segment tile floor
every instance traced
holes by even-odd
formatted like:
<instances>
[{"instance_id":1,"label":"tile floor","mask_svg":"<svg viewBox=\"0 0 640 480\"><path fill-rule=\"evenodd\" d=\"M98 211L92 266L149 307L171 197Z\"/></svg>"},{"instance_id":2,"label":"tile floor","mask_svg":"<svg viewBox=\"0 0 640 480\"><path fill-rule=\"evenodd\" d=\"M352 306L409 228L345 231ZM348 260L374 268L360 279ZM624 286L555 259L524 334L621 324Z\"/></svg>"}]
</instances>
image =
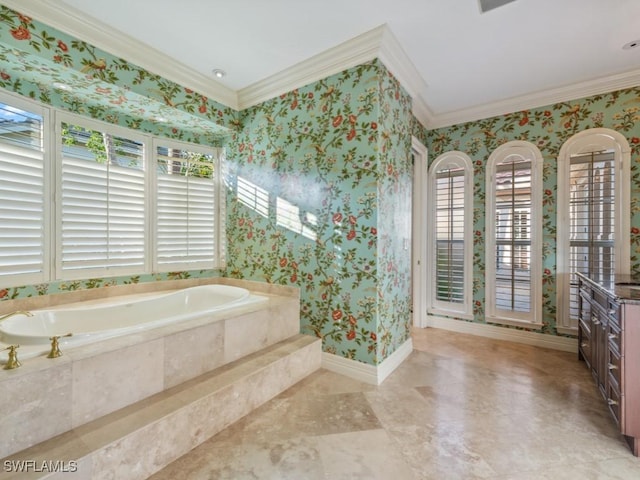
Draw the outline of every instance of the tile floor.
<instances>
[{"instance_id":1,"label":"tile floor","mask_svg":"<svg viewBox=\"0 0 640 480\"><path fill-rule=\"evenodd\" d=\"M492 479L503 480L616 479L625 480L640 479L640 459L633 457L619 434L585 366L572 354L434 329L414 329L414 353L379 387L367 385L325 370L320 370L154 475L152 480L249 479L393 479Z\"/></svg>"}]
</instances>

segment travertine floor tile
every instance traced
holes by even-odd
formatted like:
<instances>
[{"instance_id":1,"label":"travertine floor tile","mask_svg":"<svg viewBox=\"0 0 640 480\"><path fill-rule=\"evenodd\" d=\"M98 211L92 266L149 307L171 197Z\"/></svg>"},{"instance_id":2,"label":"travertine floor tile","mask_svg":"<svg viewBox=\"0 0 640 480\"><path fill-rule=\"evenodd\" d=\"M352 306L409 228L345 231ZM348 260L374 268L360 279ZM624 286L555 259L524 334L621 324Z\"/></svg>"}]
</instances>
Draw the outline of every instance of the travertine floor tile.
<instances>
[{"instance_id":1,"label":"travertine floor tile","mask_svg":"<svg viewBox=\"0 0 640 480\"><path fill-rule=\"evenodd\" d=\"M314 438L298 438L289 440L262 442L244 442L237 444L227 444L219 446L214 442L206 442L150 478L156 479L221 480L252 480L256 479L291 480L322 480L326 478Z\"/></svg>"},{"instance_id":2,"label":"travertine floor tile","mask_svg":"<svg viewBox=\"0 0 640 480\"><path fill-rule=\"evenodd\" d=\"M414 352L381 386L368 385L325 370L320 370L220 433L152 477L156 480L189 479L317 479L466 480L479 479L502 480L640 480L640 459L633 457L619 433L585 366L573 354L433 329L415 330L413 334Z\"/></svg>"},{"instance_id":3,"label":"travertine floor tile","mask_svg":"<svg viewBox=\"0 0 640 480\"><path fill-rule=\"evenodd\" d=\"M385 430L372 430L328 435L315 437L327 478L334 480L412 480L416 479L411 469L403 460L399 447Z\"/></svg>"}]
</instances>

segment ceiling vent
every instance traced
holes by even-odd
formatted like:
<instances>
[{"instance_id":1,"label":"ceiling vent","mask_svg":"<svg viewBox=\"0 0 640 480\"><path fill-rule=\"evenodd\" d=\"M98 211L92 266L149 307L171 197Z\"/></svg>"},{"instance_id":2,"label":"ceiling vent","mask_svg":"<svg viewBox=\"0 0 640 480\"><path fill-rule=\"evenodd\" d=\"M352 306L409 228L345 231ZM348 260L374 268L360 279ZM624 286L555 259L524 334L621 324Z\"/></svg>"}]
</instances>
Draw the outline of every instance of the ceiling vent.
<instances>
[{"instance_id":1,"label":"ceiling vent","mask_svg":"<svg viewBox=\"0 0 640 480\"><path fill-rule=\"evenodd\" d=\"M481 13L485 13L491 10L512 2L516 0L479 0L480 7Z\"/></svg>"}]
</instances>

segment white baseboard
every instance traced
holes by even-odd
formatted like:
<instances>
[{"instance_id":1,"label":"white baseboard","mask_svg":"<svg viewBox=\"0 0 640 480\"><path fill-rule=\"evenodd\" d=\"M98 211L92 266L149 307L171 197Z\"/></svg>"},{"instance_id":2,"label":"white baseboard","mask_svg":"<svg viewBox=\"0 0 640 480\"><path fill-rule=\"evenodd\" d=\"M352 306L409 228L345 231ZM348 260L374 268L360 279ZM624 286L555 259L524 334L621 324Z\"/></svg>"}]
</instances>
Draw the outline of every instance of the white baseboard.
<instances>
[{"instance_id":1,"label":"white baseboard","mask_svg":"<svg viewBox=\"0 0 640 480\"><path fill-rule=\"evenodd\" d=\"M577 353L578 349L577 338L572 338L564 337L508 328L487 324L476 323L436 316L427 316L427 326L437 328L491 338L493 339L510 341L535 346L568 352Z\"/></svg>"},{"instance_id":2,"label":"white baseboard","mask_svg":"<svg viewBox=\"0 0 640 480\"><path fill-rule=\"evenodd\" d=\"M379 385L410 355L413 350L412 338L410 338L380 364L376 366L338 356L334 354L323 352L322 357L322 367L326 369L349 377L368 384Z\"/></svg>"}]
</instances>

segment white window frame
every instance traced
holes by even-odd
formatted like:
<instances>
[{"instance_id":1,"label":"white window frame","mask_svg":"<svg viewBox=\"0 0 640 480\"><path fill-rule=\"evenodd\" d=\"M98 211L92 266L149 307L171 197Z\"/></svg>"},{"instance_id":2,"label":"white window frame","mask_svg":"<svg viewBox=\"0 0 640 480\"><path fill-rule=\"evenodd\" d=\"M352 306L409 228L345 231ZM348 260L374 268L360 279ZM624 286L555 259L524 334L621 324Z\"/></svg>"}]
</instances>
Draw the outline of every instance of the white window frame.
<instances>
[{"instance_id":1,"label":"white window frame","mask_svg":"<svg viewBox=\"0 0 640 480\"><path fill-rule=\"evenodd\" d=\"M43 221L42 225L43 247L43 256L40 272L8 275L0 279L0 288L34 284L45 282L49 280L53 271L52 261L53 257L52 244L49 240L53 230L53 216L49 207L51 205L52 191L50 179L52 175L53 151L53 137L50 126L51 122L50 110L37 102L31 101L23 97L1 90L0 95L0 101L6 105L15 107L41 116L43 124L42 129L43 163Z\"/></svg>"},{"instance_id":2,"label":"white window frame","mask_svg":"<svg viewBox=\"0 0 640 480\"><path fill-rule=\"evenodd\" d=\"M61 280L73 280L97 277L106 277L142 274L150 271L150 263L152 247L149 222L151 198L149 184L149 146L151 142L151 136L139 134L135 131L78 115L56 110L54 115L55 143L55 165L56 173L54 182L55 196L55 241L56 247L55 278ZM84 128L102 132L136 141L143 144L143 168L145 179L144 183L145 195L145 219L144 224L145 250L143 267L108 267L86 268L63 271L62 258L62 169L62 126L63 122L67 124L77 125Z\"/></svg>"},{"instance_id":3,"label":"white window frame","mask_svg":"<svg viewBox=\"0 0 640 480\"><path fill-rule=\"evenodd\" d=\"M570 247L569 216L569 196L570 162L571 156L604 151L613 151L615 161L615 198L614 202L615 242L615 271L617 275L630 273L630 180L630 148L627 139L621 134L613 130L604 128L586 129L574 135L563 144L558 155L557 244L557 305L556 328L559 334L577 335L578 319L570 319L570 278L569 251Z\"/></svg>"},{"instance_id":4,"label":"white window frame","mask_svg":"<svg viewBox=\"0 0 640 480\"><path fill-rule=\"evenodd\" d=\"M222 149L214 147L192 144L175 140L154 137L150 147L150 196L156 200L157 197L156 153L158 147L168 147L213 156L214 179L214 235L214 257L211 264L207 261L199 263L193 262L178 262L165 264L158 261L157 243L153 241L152 256L153 271L158 272L167 272L186 269L187 270L210 269L222 268L219 266L224 264L224 238L220 233L224 228L224 209L223 205L225 201L223 194L224 190L222 183ZM153 227L153 239L157 238L158 218L157 211L154 207L151 212Z\"/></svg>"},{"instance_id":5,"label":"white window frame","mask_svg":"<svg viewBox=\"0 0 640 480\"><path fill-rule=\"evenodd\" d=\"M487 163L486 190L486 224L485 245L486 249L485 270L485 293L486 297L485 318L487 322L507 325L522 326L529 328L539 328L543 327L542 318L542 198L543 182L542 173L543 159L539 150L534 144L524 141L511 141L502 145L492 152ZM496 166L510 158L518 158L531 161L531 210L530 214L531 236L531 267L530 312L517 312L497 308L495 299L496 293L496 271L495 262L496 240L495 236L496 226Z\"/></svg>"},{"instance_id":6,"label":"white window frame","mask_svg":"<svg viewBox=\"0 0 640 480\"><path fill-rule=\"evenodd\" d=\"M44 250L42 271L37 273L21 274L0 276L1 288L8 288L49 282L132 275L153 274L159 271L154 268L155 246L153 235L155 220L155 191L153 183L155 175L152 153L155 138L164 145L173 144L181 144L183 149L194 151L204 150L214 155L216 172L215 183L216 206L215 250L214 264L206 267L192 263L185 263L184 268L190 270L212 269L217 270L225 268L226 243L225 224L226 192L224 187L225 165L224 158L225 152L223 148L211 147L166 139L149 134L141 134L133 130L68 112L4 91L0 91L0 101L10 106L41 115L43 119L44 191L44 206L42 231ZM62 271L61 266L61 201L62 149L61 122L68 123L138 141L144 144L145 198L146 215L144 228L145 244L144 265L137 268L104 267Z\"/></svg>"},{"instance_id":7,"label":"white window frame","mask_svg":"<svg viewBox=\"0 0 640 480\"><path fill-rule=\"evenodd\" d=\"M436 158L429 168L428 179L428 186L429 198L427 214L428 229L427 242L428 261L427 282L428 313L434 315L443 315L466 319L473 319L473 206L473 164L469 156L463 152L457 151L451 151L442 154ZM437 284L436 235L436 201L437 189L434 185L437 171L451 168L464 168L464 231L463 238L464 246L463 303L438 301L436 292Z\"/></svg>"}]
</instances>

